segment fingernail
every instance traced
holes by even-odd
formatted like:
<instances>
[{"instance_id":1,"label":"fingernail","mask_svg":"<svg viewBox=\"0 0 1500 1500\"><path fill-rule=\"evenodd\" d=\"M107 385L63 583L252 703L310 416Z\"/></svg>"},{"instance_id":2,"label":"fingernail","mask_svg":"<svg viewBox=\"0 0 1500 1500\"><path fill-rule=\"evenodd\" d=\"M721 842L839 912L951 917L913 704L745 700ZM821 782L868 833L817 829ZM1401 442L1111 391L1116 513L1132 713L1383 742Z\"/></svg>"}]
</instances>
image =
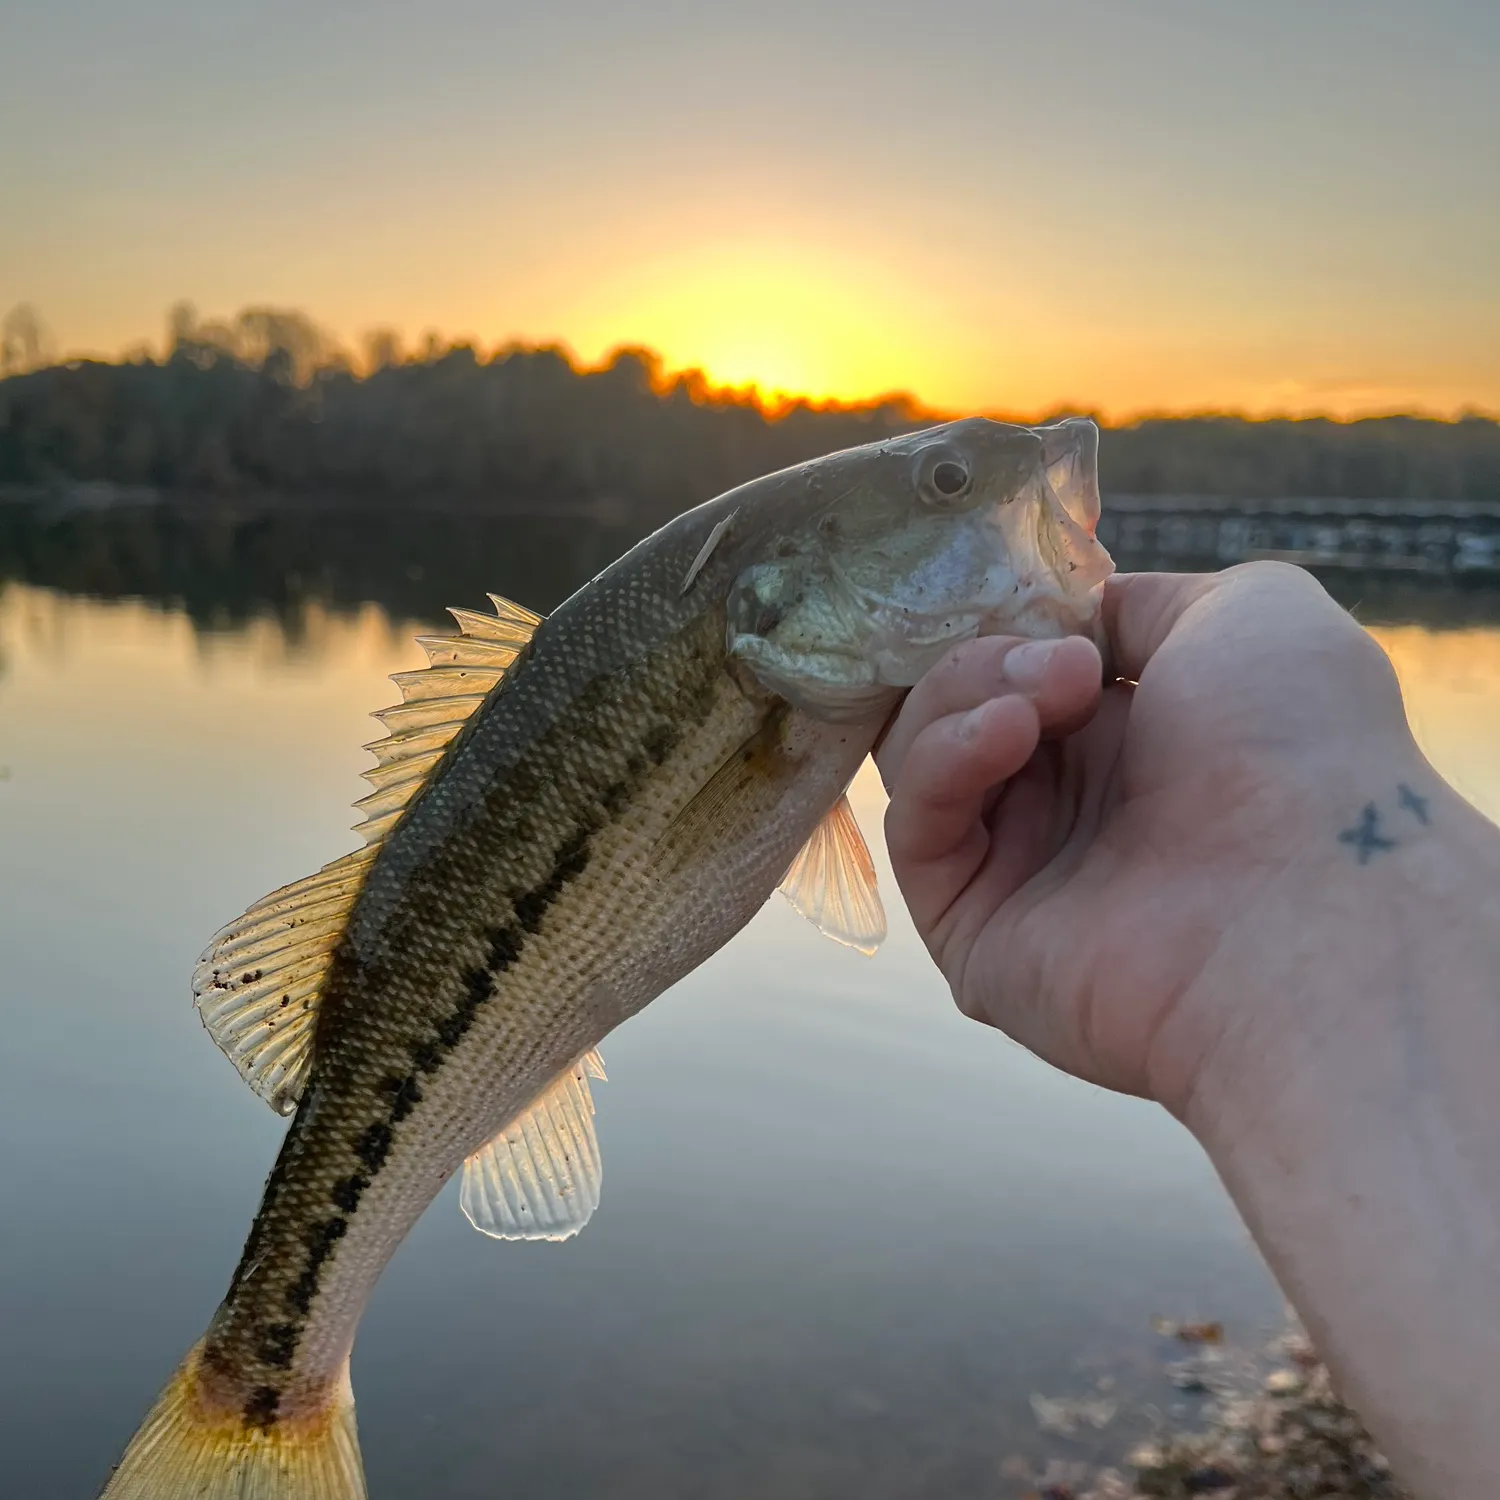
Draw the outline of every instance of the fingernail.
<instances>
[{"instance_id":1,"label":"fingernail","mask_svg":"<svg viewBox=\"0 0 1500 1500\"><path fill-rule=\"evenodd\" d=\"M959 732L961 740L965 743L970 743L984 735L989 717L989 711L995 702L1000 700L991 699L987 702L965 712L959 722Z\"/></svg>"},{"instance_id":2,"label":"fingernail","mask_svg":"<svg viewBox=\"0 0 1500 1500\"><path fill-rule=\"evenodd\" d=\"M1003 675L1016 686L1027 691L1034 691L1040 687L1050 662L1059 643L1055 640L1026 641L1014 647L1006 656L1003 665Z\"/></svg>"}]
</instances>

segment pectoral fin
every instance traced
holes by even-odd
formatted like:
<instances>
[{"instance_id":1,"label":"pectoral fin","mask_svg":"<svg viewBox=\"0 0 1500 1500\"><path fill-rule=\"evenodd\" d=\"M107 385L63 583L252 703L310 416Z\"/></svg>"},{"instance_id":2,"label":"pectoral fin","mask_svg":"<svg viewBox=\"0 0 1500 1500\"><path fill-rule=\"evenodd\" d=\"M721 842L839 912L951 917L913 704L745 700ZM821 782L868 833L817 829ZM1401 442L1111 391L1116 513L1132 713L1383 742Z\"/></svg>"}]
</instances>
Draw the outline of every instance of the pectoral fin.
<instances>
[{"instance_id":1,"label":"pectoral fin","mask_svg":"<svg viewBox=\"0 0 1500 1500\"><path fill-rule=\"evenodd\" d=\"M874 862L858 826L846 796L841 796L795 859L779 887L794 908L830 938L872 955L886 936L887 924L878 890Z\"/></svg>"},{"instance_id":2,"label":"pectoral fin","mask_svg":"<svg viewBox=\"0 0 1500 1500\"><path fill-rule=\"evenodd\" d=\"M602 1170L592 1119L594 1113L588 1078L604 1079L602 1060L594 1050L564 1071L530 1108L463 1163L460 1204L468 1220L483 1233L499 1239L561 1241L572 1237L586 1224L600 1201Z\"/></svg>"}]
</instances>

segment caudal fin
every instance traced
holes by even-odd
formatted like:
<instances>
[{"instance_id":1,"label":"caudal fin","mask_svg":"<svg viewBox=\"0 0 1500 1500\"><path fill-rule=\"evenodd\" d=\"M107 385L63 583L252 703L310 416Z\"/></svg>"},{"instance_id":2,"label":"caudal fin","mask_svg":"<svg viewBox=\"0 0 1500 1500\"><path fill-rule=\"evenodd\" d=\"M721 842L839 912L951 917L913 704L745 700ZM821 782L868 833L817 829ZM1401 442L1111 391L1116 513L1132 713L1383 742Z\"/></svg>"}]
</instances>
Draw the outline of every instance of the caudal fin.
<instances>
[{"instance_id":1,"label":"caudal fin","mask_svg":"<svg viewBox=\"0 0 1500 1500\"><path fill-rule=\"evenodd\" d=\"M177 1370L131 1442L103 1492L100 1500L367 1500L347 1368L325 1411L264 1426L246 1424L239 1412L219 1413L206 1410L198 1392L196 1348Z\"/></svg>"}]
</instances>

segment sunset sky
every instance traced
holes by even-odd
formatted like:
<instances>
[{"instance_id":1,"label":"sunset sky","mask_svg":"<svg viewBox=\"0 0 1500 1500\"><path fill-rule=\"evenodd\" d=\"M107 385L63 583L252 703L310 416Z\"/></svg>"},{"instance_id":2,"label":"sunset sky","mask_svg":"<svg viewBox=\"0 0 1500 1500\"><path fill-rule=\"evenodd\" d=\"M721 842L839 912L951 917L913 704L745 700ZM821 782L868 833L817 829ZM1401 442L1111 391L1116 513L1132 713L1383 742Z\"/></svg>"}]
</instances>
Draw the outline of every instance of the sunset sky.
<instances>
[{"instance_id":1,"label":"sunset sky","mask_svg":"<svg viewBox=\"0 0 1500 1500\"><path fill-rule=\"evenodd\" d=\"M187 297L208 317L258 302L301 307L350 343L376 323L479 340L562 340L588 361L620 342L643 342L722 381L851 398L901 388L944 408L1033 412L1065 404L1117 416L1158 408L1334 411L1500 409L1500 6L1493 0L1257 0L857 3L618 0L205 4L198 0L10 0L0 15L0 309L25 299L37 305L63 352L108 352L161 335L168 304Z\"/></svg>"}]
</instances>

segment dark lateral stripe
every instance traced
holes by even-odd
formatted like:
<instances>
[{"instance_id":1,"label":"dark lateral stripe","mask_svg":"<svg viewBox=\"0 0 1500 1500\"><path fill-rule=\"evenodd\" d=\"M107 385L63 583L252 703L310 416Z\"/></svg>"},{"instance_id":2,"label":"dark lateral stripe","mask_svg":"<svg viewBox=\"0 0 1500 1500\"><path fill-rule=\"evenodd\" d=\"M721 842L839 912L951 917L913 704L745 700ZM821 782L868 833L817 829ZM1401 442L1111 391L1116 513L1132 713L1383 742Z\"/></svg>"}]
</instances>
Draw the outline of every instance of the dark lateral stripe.
<instances>
[{"instance_id":1,"label":"dark lateral stripe","mask_svg":"<svg viewBox=\"0 0 1500 1500\"><path fill-rule=\"evenodd\" d=\"M372 1174L379 1171L388 1155L392 1139L391 1126L385 1121L376 1121L365 1128L353 1143L354 1154Z\"/></svg>"},{"instance_id":2,"label":"dark lateral stripe","mask_svg":"<svg viewBox=\"0 0 1500 1500\"><path fill-rule=\"evenodd\" d=\"M318 1288L322 1267L348 1229L348 1220L391 1154L395 1129L423 1098L419 1075L435 1073L472 1027L481 1008L495 996L496 978L520 959L527 937L539 931L547 911L554 905L567 885L588 867L591 839L601 824L591 823L560 846L547 880L513 900L516 922L491 931L485 966L464 974L462 995L454 1009L434 1025L434 1035L411 1046L412 1066L407 1075L389 1074L381 1085L389 1100L384 1117L368 1124L351 1140L352 1153L363 1168L336 1181L329 1195L339 1215L313 1225L307 1236L307 1260L297 1280L286 1291L284 1302L298 1320L272 1324L261 1331L259 1352L262 1363L275 1368L289 1368ZM279 1398L273 1386L258 1388L244 1412L247 1424L263 1427L274 1426Z\"/></svg>"},{"instance_id":3,"label":"dark lateral stripe","mask_svg":"<svg viewBox=\"0 0 1500 1500\"><path fill-rule=\"evenodd\" d=\"M433 1023L430 1034L410 1044L410 1068L385 1075L379 1086L383 1113L354 1133L349 1143L356 1167L334 1182L328 1193L334 1215L312 1224L305 1235L306 1259L299 1274L280 1298L284 1310L257 1323L251 1344L266 1374L291 1367L319 1288L322 1270L365 1195L391 1155L397 1129L423 1099L422 1078L435 1074L471 1030L484 1006L494 1000L497 979L518 962L529 939L537 934L566 887L588 868L593 836L626 808L653 768L664 764L693 723L702 722L713 706L716 674L709 671L688 699L679 701L676 715L658 720L643 736L637 749L628 754L622 775L600 791L573 834L558 847L545 880L511 897L512 920L489 931L483 964L465 973L453 1009ZM246 1425L267 1429L276 1423L281 1396L275 1383L257 1386L243 1410ZM253 1229L230 1289L230 1300L260 1255L267 1228L264 1208ZM273 1171L263 1204L275 1203L290 1162L284 1152Z\"/></svg>"},{"instance_id":4,"label":"dark lateral stripe","mask_svg":"<svg viewBox=\"0 0 1500 1500\"><path fill-rule=\"evenodd\" d=\"M291 1363L300 1332L295 1325L288 1323L278 1323L266 1329L260 1352L262 1362L273 1367L288 1368Z\"/></svg>"},{"instance_id":5,"label":"dark lateral stripe","mask_svg":"<svg viewBox=\"0 0 1500 1500\"><path fill-rule=\"evenodd\" d=\"M361 1174L354 1174L339 1181L333 1188L331 1196L336 1205L348 1213L354 1212L364 1191L369 1185L371 1179Z\"/></svg>"},{"instance_id":6,"label":"dark lateral stripe","mask_svg":"<svg viewBox=\"0 0 1500 1500\"><path fill-rule=\"evenodd\" d=\"M517 920L525 933L534 934L539 931L546 913L555 902L568 882L584 871L588 862L590 840L596 828L582 829L560 848L550 876L539 886L515 899L513 904Z\"/></svg>"},{"instance_id":7,"label":"dark lateral stripe","mask_svg":"<svg viewBox=\"0 0 1500 1500\"><path fill-rule=\"evenodd\" d=\"M243 1417L247 1426L267 1429L275 1423L280 1402L280 1393L274 1386L264 1385L254 1391L243 1409Z\"/></svg>"},{"instance_id":8,"label":"dark lateral stripe","mask_svg":"<svg viewBox=\"0 0 1500 1500\"><path fill-rule=\"evenodd\" d=\"M347 1219L337 1215L327 1220L316 1222L309 1229L305 1237L309 1257L302 1273L286 1294L287 1305L305 1317L310 1311L312 1301L316 1293L321 1267L331 1254L334 1246L348 1231Z\"/></svg>"}]
</instances>

